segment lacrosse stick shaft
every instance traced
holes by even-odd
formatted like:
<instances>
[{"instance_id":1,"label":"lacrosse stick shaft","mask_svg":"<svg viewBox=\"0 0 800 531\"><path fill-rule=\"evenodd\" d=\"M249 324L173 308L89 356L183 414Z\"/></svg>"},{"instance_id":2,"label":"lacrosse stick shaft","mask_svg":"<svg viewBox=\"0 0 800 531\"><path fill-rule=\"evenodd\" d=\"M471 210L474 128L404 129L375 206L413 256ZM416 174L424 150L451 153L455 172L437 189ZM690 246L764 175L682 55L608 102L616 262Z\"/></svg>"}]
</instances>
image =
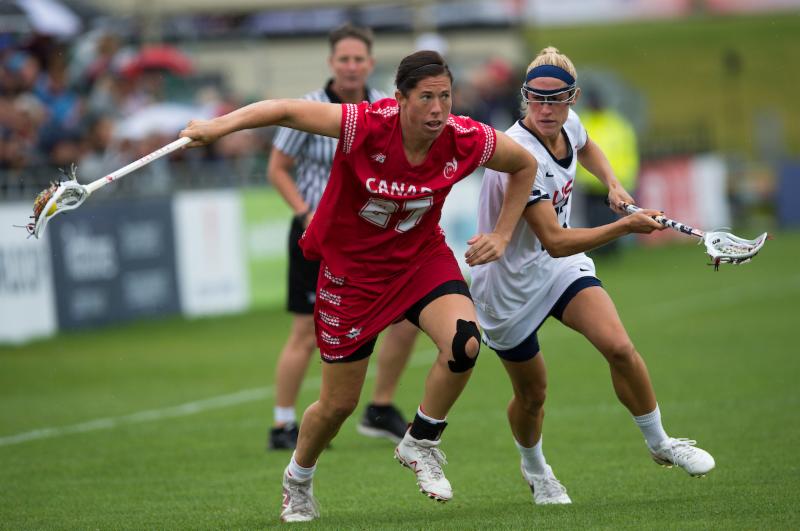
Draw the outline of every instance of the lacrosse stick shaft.
<instances>
[{"instance_id":1,"label":"lacrosse stick shaft","mask_svg":"<svg viewBox=\"0 0 800 531\"><path fill-rule=\"evenodd\" d=\"M86 185L87 190L91 193L104 186L154 161L179 149L192 141L192 139L187 137L182 137L123 167L108 175L94 181Z\"/></svg>"},{"instance_id":2,"label":"lacrosse stick shaft","mask_svg":"<svg viewBox=\"0 0 800 531\"><path fill-rule=\"evenodd\" d=\"M664 216L657 216L653 218L659 223L666 227L671 228L682 233L703 239L706 234L702 231L692 227L671 219ZM625 210L628 214L632 214L641 211L642 209L630 204L622 202L619 206Z\"/></svg>"}]
</instances>

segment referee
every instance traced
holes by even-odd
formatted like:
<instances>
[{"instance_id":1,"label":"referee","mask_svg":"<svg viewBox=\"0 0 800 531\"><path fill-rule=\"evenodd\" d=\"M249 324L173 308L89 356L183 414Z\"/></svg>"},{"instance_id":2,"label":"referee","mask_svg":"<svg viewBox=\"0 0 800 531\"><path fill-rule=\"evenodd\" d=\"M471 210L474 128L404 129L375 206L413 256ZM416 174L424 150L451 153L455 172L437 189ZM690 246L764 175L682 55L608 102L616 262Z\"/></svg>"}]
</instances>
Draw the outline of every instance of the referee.
<instances>
[{"instance_id":1,"label":"referee","mask_svg":"<svg viewBox=\"0 0 800 531\"><path fill-rule=\"evenodd\" d=\"M288 310L293 317L289 336L279 356L275 374L276 397L273 424L269 432L268 449L295 449L298 432L295 405L299 390L316 343L313 317L319 262L306 260L297 242L312 218L327 183L338 140L281 127L274 140L268 167L268 178L294 212L289 235ZM305 95L303 99L335 103L359 103L365 100L372 102L385 97L384 93L368 87L366 81L375 66L372 51L373 36L371 30L346 24L335 29L329 34L330 54L328 61L333 77L329 79L323 88ZM393 403L393 396L400 376L406 365L418 331L408 320L391 326L378 354L378 368L373 396L358 426L358 431L364 435L389 438L396 443L402 439L407 427L406 421Z\"/></svg>"}]
</instances>

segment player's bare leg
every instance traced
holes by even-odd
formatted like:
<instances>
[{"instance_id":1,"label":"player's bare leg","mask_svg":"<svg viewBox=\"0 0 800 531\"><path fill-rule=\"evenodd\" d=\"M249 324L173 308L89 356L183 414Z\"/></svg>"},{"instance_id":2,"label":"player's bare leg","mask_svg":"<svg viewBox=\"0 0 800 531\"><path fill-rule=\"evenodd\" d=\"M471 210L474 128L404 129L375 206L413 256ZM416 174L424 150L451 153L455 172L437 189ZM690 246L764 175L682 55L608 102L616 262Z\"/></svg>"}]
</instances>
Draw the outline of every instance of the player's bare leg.
<instances>
[{"instance_id":1,"label":"player's bare leg","mask_svg":"<svg viewBox=\"0 0 800 531\"><path fill-rule=\"evenodd\" d=\"M533 447L541 437L544 414L544 405L546 394L546 368L541 352L531 359L521 362L515 362L504 360L502 362L510 378L514 394L508 405L507 414L512 433L516 441L524 447Z\"/></svg>"},{"instance_id":2,"label":"player's bare leg","mask_svg":"<svg viewBox=\"0 0 800 531\"><path fill-rule=\"evenodd\" d=\"M342 424L356 407L365 378L369 357L355 362L332 363L322 363L322 383L319 399L308 407L303 416L296 449L283 475L283 499L281 519L287 522L312 520L319 517L319 506L313 494L313 477L318 457L338 432Z\"/></svg>"},{"instance_id":3,"label":"player's bare leg","mask_svg":"<svg viewBox=\"0 0 800 531\"><path fill-rule=\"evenodd\" d=\"M319 399L308 407L303 414L297 445L294 456L299 465L305 467L313 466L322 452L338 432L341 426L356 408L365 379L369 357L357 361L338 363L322 363L322 382Z\"/></svg>"},{"instance_id":4,"label":"player's bare leg","mask_svg":"<svg viewBox=\"0 0 800 531\"><path fill-rule=\"evenodd\" d=\"M295 314L292 323L289 336L279 357L276 369L275 386L276 405L280 407L294 407L304 377L312 355L316 348L316 341L313 315Z\"/></svg>"},{"instance_id":5,"label":"player's bare leg","mask_svg":"<svg viewBox=\"0 0 800 531\"><path fill-rule=\"evenodd\" d=\"M631 413L644 436L653 458L657 463L667 466L678 465L693 476L703 476L715 467L714 458L707 452L695 446L695 440L670 438L662 427L660 411L645 363L633 345L608 294L601 288L596 286L584 289L577 293L564 310L562 321L568 326L583 334L604 356L609 363L613 385L618 397Z\"/></svg>"},{"instance_id":6,"label":"player's bare leg","mask_svg":"<svg viewBox=\"0 0 800 531\"><path fill-rule=\"evenodd\" d=\"M430 336L438 348L438 356L427 377L421 408L428 416L444 419L466 385L472 372L471 368L464 370L456 365L466 362L474 363L480 348L479 338L469 337L463 344L462 351L454 353L453 348L456 337L462 333L460 322L476 325L477 319L472 301L463 295L457 294L448 294L435 299L424 308L420 314L420 328ZM464 360L465 355L470 361Z\"/></svg>"},{"instance_id":7,"label":"player's bare leg","mask_svg":"<svg viewBox=\"0 0 800 531\"><path fill-rule=\"evenodd\" d=\"M514 394L507 408L509 424L521 457L520 469L531 490L536 504L569 504L571 501L564 487L555 476L551 467L547 464L542 451L542 429L547 382L546 377L546 369L542 354L538 353L534 358L520 362L501 360L510 378Z\"/></svg>"},{"instance_id":8,"label":"player's bare leg","mask_svg":"<svg viewBox=\"0 0 800 531\"><path fill-rule=\"evenodd\" d=\"M391 405L393 400L400 377L406 366L418 335L418 329L406 319L389 327L384 335L380 349L377 355L377 370L374 390L372 396L372 403L378 405Z\"/></svg>"},{"instance_id":9,"label":"player's bare leg","mask_svg":"<svg viewBox=\"0 0 800 531\"><path fill-rule=\"evenodd\" d=\"M268 444L270 449L293 449L296 443L297 435L297 429L294 410L300 388L316 345L313 315L309 314L294 314L289 335L277 362L275 378L275 408L276 412L273 427L270 433Z\"/></svg>"},{"instance_id":10,"label":"player's bare leg","mask_svg":"<svg viewBox=\"0 0 800 531\"><path fill-rule=\"evenodd\" d=\"M412 352L418 333L418 328L406 319L389 327L383 336L380 349L377 355L377 366L376 379L371 401L366 407L363 415L357 427L358 432L365 436L386 438L391 440L396 444L402 439L408 426L407 422L398 408L392 403L398 383Z\"/></svg>"},{"instance_id":11,"label":"player's bare leg","mask_svg":"<svg viewBox=\"0 0 800 531\"><path fill-rule=\"evenodd\" d=\"M395 450L395 456L402 464L415 472L420 491L437 501L446 501L452 498L452 489L441 468L446 462L444 454L439 450L440 436L446 424L446 416L468 381L480 348L480 339L474 307L469 297L458 294L447 294L433 300L422 311L419 318L420 328L430 336L439 350L437 358L427 377L424 396L411 427Z\"/></svg>"},{"instance_id":12,"label":"player's bare leg","mask_svg":"<svg viewBox=\"0 0 800 531\"><path fill-rule=\"evenodd\" d=\"M633 416L640 416L653 411L656 407L656 398L645 362L636 350L627 333L619 317L613 302L604 289L598 286L592 286L578 292L563 311L562 322L582 334L603 354L609 364L612 382L618 398L627 408Z\"/></svg>"}]
</instances>

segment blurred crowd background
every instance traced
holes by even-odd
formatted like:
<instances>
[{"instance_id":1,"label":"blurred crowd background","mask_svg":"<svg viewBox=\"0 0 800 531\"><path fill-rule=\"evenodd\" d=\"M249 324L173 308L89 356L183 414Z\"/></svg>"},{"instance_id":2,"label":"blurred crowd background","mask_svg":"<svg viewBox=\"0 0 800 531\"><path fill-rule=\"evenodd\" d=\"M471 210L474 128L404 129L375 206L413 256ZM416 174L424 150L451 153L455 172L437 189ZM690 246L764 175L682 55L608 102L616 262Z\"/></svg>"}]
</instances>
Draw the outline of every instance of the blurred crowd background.
<instances>
[{"instance_id":1,"label":"blurred crowd background","mask_svg":"<svg viewBox=\"0 0 800 531\"><path fill-rule=\"evenodd\" d=\"M98 9L72 11L69 4L56 4L48 0L40 3L48 10L31 16L24 9L26 2L6 3L5 8L17 3L21 31L0 32L0 195L8 199L28 197L75 164L84 183L94 180L161 146L192 118L205 118L225 113L242 103L231 93L225 92L224 79L207 80L177 44L145 43L137 24L128 17L118 18ZM216 185L235 175L247 176L253 168L227 168L243 160L261 158L269 141L266 135L246 134L214 146L190 160L182 151L172 161L183 159L184 164L173 165L161 160L145 169L133 191L140 193L165 194L178 184L172 180L191 170L198 185L203 175L214 175ZM12 29L7 22L2 28Z\"/></svg>"},{"instance_id":2,"label":"blurred crowd background","mask_svg":"<svg viewBox=\"0 0 800 531\"><path fill-rule=\"evenodd\" d=\"M82 181L89 182L168 142L189 119L216 116L248 102L268 97L297 97L322 85L327 76L325 33L345 20L372 27L376 33L374 85L391 93L394 68L401 57L417 48L436 48L448 57L456 76L454 109L505 130L518 116L520 79L529 60L545 45L555 45L576 61L584 94L580 112L609 108L632 127L637 154L644 162L670 155L712 152L725 154L736 203L769 204L783 164L800 153L799 119L791 94L797 74L788 72L800 52L800 2L789 0L670 0L666 1L572 0L556 3L532 0L500 1L331 2L326 0L289 2L236 0L220 5L207 1L140 2L101 0L1 0L0 5L0 199L28 199L75 163ZM267 129L236 134L200 152L182 152L144 169L141 175L104 192L108 194L164 194L183 187L267 185L263 174L273 131Z\"/></svg>"}]
</instances>

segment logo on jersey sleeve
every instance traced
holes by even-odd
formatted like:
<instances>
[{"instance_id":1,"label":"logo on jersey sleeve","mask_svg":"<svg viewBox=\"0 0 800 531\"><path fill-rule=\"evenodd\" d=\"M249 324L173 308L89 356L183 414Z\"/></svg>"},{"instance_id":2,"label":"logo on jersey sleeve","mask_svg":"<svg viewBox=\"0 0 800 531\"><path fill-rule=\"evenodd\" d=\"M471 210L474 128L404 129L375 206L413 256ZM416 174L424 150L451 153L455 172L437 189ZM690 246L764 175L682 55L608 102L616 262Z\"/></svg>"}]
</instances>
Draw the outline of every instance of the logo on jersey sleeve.
<instances>
[{"instance_id":1,"label":"logo on jersey sleeve","mask_svg":"<svg viewBox=\"0 0 800 531\"><path fill-rule=\"evenodd\" d=\"M383 164L384 163L386 159L386 155L382 153L377 153L370 156L371 159L381 164Z\"/></svg>"},{"instance_id":2,"label":"logo on jersey sleeve","mask_svg":"<svg viewBox=\"0 0 800 531\"><path fill-rule=\"evenodd\" d=\"M444 167L443 174L446 179L451 179L455 176L458 166L455 156L451 161L446 163Z\"/></svg>"}]
</instances>

